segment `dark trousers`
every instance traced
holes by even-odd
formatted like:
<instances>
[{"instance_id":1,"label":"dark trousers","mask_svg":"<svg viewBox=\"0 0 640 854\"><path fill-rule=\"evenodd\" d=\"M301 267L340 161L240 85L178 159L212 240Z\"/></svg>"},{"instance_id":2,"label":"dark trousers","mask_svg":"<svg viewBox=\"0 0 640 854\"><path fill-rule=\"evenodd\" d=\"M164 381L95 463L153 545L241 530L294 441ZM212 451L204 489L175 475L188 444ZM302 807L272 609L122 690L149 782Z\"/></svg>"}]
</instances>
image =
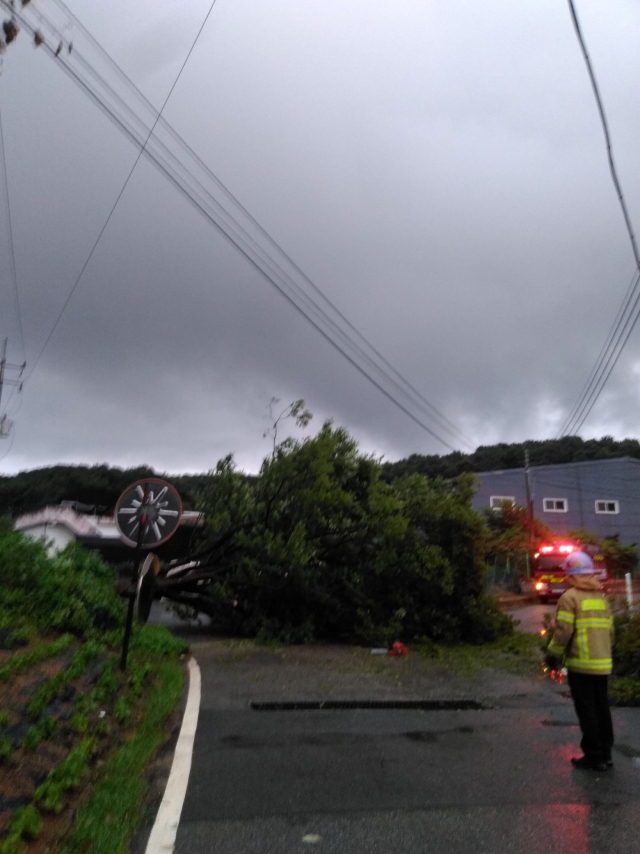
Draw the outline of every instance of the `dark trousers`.
<instances>
[{"instance_id":1,"label":"dark trousers","mask_svg":"<svg viewBox=\"0 0 640 854\"><path fill-rule=\"evenodd\" d=\"M614 740L613 730L608 698L608 677L603 675L593 675L570 671L568 675L568 680L574 705L579 721L582 734L581 747L585 756L595 763L611 760L611 751Z\"/></svg>"}]
</instances>

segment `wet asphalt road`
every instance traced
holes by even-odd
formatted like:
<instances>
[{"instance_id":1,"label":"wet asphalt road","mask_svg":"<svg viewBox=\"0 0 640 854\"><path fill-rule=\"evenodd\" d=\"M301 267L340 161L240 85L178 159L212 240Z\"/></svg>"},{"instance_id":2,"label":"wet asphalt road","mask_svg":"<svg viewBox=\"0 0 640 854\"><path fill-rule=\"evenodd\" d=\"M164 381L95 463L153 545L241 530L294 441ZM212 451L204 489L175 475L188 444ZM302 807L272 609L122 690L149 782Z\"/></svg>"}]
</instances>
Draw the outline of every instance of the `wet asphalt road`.
<instances>
[{"instance_id":1,"label":"wet asphalt road","mask_svg":"<svg viewBox=\"0 0 640 854\"><path fill-rule=\"evenodd\" d=\"M374 660L367 651L332 648L272 650L225 646L196 633L191 646L202 670L203 692L192 770L177 840L176 854L259 854L316 851L323 854L424 854L449 854L526 852L530 854L629 854L640 849L640 709L615 711L617 738L614 771L600 775L571 769L569 758L578 752L579 733L570 702L559 686L488 670L466 680L413 658ZM365 710L261 712L250 709L251 701L306 699L429 699L474 698L488 707L481 711L447 711ZM539 618L533 610L524 617Z\"/></svg>"}]
</instances>

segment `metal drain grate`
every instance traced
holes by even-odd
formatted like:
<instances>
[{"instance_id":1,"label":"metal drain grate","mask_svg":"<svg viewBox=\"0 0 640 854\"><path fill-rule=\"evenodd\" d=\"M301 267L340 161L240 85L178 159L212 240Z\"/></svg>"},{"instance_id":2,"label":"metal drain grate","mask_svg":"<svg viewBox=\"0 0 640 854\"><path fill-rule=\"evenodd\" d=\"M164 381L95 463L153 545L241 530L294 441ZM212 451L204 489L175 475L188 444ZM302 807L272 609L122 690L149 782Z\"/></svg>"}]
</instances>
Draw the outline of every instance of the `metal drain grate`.
<instances>
[{"instance_id":1,"label":"metal drain grate","mask_svg":"<svg viewBox=\"0 0 640 854\"><path fill-rule=\"evenodd\" d=\"M425 711L458 710L486 710L490 708L474 700L460 699L462 700L440 700L378 701L374 700L334 701L300 701L278 702L251 702L250 706L253 711L280 711L351 710L357 709L370 710L421 710Z\"/></svg>"}]
</instances>

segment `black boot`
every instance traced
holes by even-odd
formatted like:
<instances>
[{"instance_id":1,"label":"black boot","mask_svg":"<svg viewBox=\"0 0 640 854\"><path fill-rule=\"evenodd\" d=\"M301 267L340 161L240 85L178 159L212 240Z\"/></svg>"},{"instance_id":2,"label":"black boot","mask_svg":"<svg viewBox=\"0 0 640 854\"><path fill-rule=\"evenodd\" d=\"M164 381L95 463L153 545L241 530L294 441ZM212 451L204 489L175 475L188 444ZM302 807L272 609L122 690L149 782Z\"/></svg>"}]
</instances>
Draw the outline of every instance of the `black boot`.
<instances>
[{"instance_id":1,"label":"black boot","mask_svg":"<svg viewBox=\"0 0 640 854\"><path fill-rule=\"evenodd\" d=\"M609 764L605 761L595 762L584 755L580 757L572 757L571 762L574 767L587 770L592 770L602 772L609 770L612 766L613 763Z\"/></svg>"}]
</instances>

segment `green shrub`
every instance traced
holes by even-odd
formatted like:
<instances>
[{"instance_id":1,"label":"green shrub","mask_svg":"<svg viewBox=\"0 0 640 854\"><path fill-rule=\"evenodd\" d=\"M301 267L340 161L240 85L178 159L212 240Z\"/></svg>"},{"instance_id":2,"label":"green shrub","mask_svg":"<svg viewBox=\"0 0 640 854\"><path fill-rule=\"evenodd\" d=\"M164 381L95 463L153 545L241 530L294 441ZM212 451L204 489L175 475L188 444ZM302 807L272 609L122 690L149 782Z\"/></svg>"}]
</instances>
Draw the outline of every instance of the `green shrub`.
<instances>
[{"instance_id":1,"label":"green shrub","mask_svg":"<svg viewBox=\"0 0 640 854\"><path fill-rule=\"evenodd\" d=\"M0 854L27 854L27 848L21 837L15 834L10 834L0 845Z\"/></svg>"},{"instance_id":2,"label":"green shrub","mask_svg":"<svg viewBox=\"0 0 640 854\"><path fill-rule=\"evenodd\" d=\"M31 839L36 839L39 835L42 829L42 819L37 809L33 805L29 805L18 808L14 814L10 823L10 833L19 835Z\"/></svg>"},{"instance_id":3,"label":"green shrub","mask_svg":"<svg viewBox=\"0 0 640 854\"><path fill-rule=\"evenodd\" d=\"M139 627L135 627L131 642L131 650L146 656L170 657L188 653L189 647L186 642L172 634L163 626L146 625Z\"/></svg>"},{"instance_id":4,"label":"green shrub","mask_svg":"<svg viewBox=\"0 0 640 854\"><path fill-rule=\"evenodd\" d=\"M115 671L116 665L116 658L110 658L104 663L103 672L97 684L90 694L90 699L94 704L98 703L102 703L106 700L116 691L118 684Z\"/></svg>"},{"instance_id":5,"label":"green shrub","mask_svg":"<svg viewBox=\"0 0 640 854\"><path fill-rule=\"evenodd\" d=\"M385 484L379 461L362 453L346 431L327 422L315 437L301 441L287 440L274 448L251 483L234 469L231 457L220 462L201 495L201 508L206 514L217 578L197 588L197 601L218 630L234 635L286 642L337 641L378 645L392 640L409 641L425 634L438 643L483 643L513 632L513 624L484 593L487 528L482 517L472 509L473 477L463 475L455 482L413 474Z\"/></svg>"},{"instance_id":6,"label":"green shrub","mask_svg":"<svg viewBox=\"0 0 640 854\"><path fill-rule=\"evenodd\" d=\"M44 711L46 707L57 694L68 684L81 676L89 662L95 658L101 650L101 645L96 641L88 641L78 650L67 668L59 673L38 689L28 706L28 712L31 717L38 718Z\"/></svg>"},{"instance_id":7,"label":"green shrub","mask_svg":"<svg viewBox=\"0 0 640 854\"><path fill-rule=\"evenodd\" d=\"M609 691L610 700L613 704L619 706L640 706L640 680L632 677L625 677L615 678L615 677L610 680Z\"/></svg>"},{"instance_id":8,"label":"green shrub","mask_svg":"<svg viewBox=\"0 0 640 854\"><path fill-rule=\"evenodd\" d=\"M74 732L82 734L86 733L89 726L89 722L87 716L81 713L76 713L69 722L69 728Z\"/></svg>"},{"instance_id":9,"label":"green shrub","mask_svg":"<svg viewBox=\"0 0 640 854\"><path fill-rule=\"evenodd\" d=\"M52 557L48 556L43 545L30 540L19 532L12 529L6 521L0 519L0 566L11 566L11 573L3 573L0 589L0 616L7 625L36 627L41 632L68 632L80 637L95 637L108 630L115 630L124 624L125 606L114 590L114 571L94 552L89 552L74 544Z\"/></svg>"},{"instance_id":10,"label":"green shrub","mask_svg":"<svg viewBox=\"0 0 640 854\"><path fill-rule=\"evenodd\" d=\"M615 618L614 671L614 675L622 677L633 677L640 678L640 614L632 615L628 611Z\"/></svg>"},{"instance_id":11,"label":"green shrub","mask_svg":"<svg viewBox=\"0 0 640 854\"><path fill-rule=\"evenodd\" d=\"M13 753L13 746L10 740L4 737L0 737L0 763L7 761Z\"/></svg>"},{"instance_id":12,"label":"green shrub","mask_svg":"<svg viewBox=\"0 0 640 854\"><path fill-rule=\"evenodd\" d=\"M102 737L106 737L110 735L111 730L111 726L108 720L104 719L101 719L96 723L95 730L96 735Z\"/></svg>"},{"instance_id":13,"label":"green shrub","mask_svg":"<svg viewBox=\"0 0 640 854\"><path fill-rule=\"evenodd\" d=\"M50 643L41 643L25 653L13 655L6 664L0 667L0 681L8 681L20 673L29 670L30 668L43 661L58 655L71 645L73 638L70 634L66 634Z\"/></svg>"},{"instance_id":14,"label":"green shrub","mask_svg":"<svg viewBox=\"0 0 640 854\"><path fill-rule=\"evenodd\" d=\"M5 710L1 711L0 712L0 728L5 726L8 724L9 720L9 713Z\"/></svg>"},{"instance_id":15,"label":"green shrub","mask_svg":"<svg viewBox=\"0 0 640 854\"><path fill-rule=\"evenodd\" d=\"M56 719L52 718L43 718L35 724L31 726L25 735L21 746L26 750L31 752L36 750L42 741L50 739L55 732L57 725Z\"/></svg>"},{"instance_id":16,"label":"green shrub","mask_svg":"<svg viewBox=\"0 0 640 854\"><path fill-rule=\"evenodd\" d=\"M148 682L153 672L153 666L148 663L141 663L137 658L132 658L129 663L129 671L128 680L132 697L140 697L143 693L145 684Z\"/></svg>"},{"instance_id":17,"label":"green shrub","mask_svg":"<svg viewBox=\"0 0 640 854\"><path fill-rule=\"evenodd\" d=\"M124 697L120 697L116 702L114 708L113 713L117 721L122 725L126 725L131 717L131 709Z\"/></svg>"},{"instance_id":18,"label":"green shrub","mask_svg":"<svg viewBox=\"0 0 640 854\"><path fill-rule=\"evenodd\" d=\"M36 802L42 805L43 809L50 812L58 812L62 809L64 796L69 789L77 789L83 776L87 770L89 761L96 745L94 738L89 738L82 740L81 744L71 750L65 760L50 772L44 783L36 789L34 797Z\"/></svg>"}]
</instances>

